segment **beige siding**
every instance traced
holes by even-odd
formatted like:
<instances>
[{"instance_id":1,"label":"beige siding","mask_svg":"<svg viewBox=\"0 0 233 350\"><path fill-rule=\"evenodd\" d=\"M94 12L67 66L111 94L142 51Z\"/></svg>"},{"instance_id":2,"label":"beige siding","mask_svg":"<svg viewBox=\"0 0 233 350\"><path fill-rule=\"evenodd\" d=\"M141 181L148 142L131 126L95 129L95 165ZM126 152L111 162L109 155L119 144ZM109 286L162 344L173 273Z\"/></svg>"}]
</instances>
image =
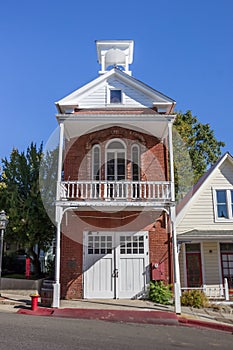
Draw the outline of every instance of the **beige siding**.
<instances>
[{"instance_id":1,"label":"beige siding","mask_svg":"<svg viewBox=\"0 0 233 350\"><path fill-rule=\"evenodd\" d=\"M179 261L180 273L180 277L181 287L185 287L185 281L184 277L185 271L184 272L185 267L184 260L185 259L184 252L184 244L182 244L181 247L179 255Z\"/></svg>"},{"instance_id":2,"label":"beige siding","mask_svg":"<svg viewBox=\"0 0 233 350\"><path fill-rule=\"evenodd\" d=\"M217 285L221 283L219 274L219 270L218 249L218 243L216 242L204 242L202 248L203 246L203 256L204 270L203 283L207 285Z\"/></svg>"},{"instance_id":3,"label":"beige siding","mask_svg":"<svg viewBox=\"0 0 233 350\"><path fill-rule=\"evenodd\" d=\"M210 176L210 177L202 187L196 195L188 206L186 212L184 216L180 221L177 226L177 234L189 231L194 229L205 230L224 230L232 228L232 222L215 222L214 213L213 188L219 187L226 188L233 187L233 173L232 166L227 160L221 167L214 172L214 176Z\"/></svg>"}]
</instances>

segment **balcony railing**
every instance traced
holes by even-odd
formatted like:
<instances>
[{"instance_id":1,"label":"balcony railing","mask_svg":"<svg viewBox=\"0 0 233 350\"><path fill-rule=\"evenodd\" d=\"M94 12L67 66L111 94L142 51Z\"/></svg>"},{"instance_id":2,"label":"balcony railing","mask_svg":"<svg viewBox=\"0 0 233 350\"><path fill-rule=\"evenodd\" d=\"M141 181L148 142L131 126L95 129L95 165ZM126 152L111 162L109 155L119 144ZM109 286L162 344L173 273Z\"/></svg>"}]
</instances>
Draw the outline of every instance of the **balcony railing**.
<instances>
[{"instance_id":1,"label":"balcony railing","mask_svg":"<svg viewBox=\"0 0 233 350\"><path fill-rule=\"evenodd\" d=\"M130 201L134 200L149 201L171 201L171 182L138 181L62 181L59 186L60 200L119 200Z\"/></svg>"}]
</instances>

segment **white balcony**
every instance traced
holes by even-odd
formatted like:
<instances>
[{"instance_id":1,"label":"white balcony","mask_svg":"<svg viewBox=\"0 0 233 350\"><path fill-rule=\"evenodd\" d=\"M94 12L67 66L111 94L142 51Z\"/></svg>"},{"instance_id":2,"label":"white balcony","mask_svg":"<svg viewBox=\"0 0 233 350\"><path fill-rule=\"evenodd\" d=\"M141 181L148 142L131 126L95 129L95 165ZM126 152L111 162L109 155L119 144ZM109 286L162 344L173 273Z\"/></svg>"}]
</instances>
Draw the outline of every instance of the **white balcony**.
<instances>
[{"instance_id":1,"label":"white balcony","mask_svg":"<svg viewBox=\"0 0 233 350\"><path fill-rule=\"evenodd\" d=\"M110 201L137 202L155 202L162 203L171 201L171 182L139 181L62 181L59 185L59 200L78 201L87 201L106 202Z\"/></svg>"}]
</instances>

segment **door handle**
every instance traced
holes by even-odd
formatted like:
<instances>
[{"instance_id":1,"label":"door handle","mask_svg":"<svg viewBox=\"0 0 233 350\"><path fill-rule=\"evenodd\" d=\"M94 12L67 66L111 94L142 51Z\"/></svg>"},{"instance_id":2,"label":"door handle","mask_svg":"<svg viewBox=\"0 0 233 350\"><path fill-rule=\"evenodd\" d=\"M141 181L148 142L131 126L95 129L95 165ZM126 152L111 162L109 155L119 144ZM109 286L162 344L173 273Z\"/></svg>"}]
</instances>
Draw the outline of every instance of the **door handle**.
<instances>
[{"instance_id":1,"label":"door handle","mask_svg":"<svg viewBox=\"0 0 233 350\"><path fill-rule=\"evenodd\" d=\"M118 269L114 269L113 274L112 272L112 277L117 278L118 278Z\"/></svg>"}]
</instances>

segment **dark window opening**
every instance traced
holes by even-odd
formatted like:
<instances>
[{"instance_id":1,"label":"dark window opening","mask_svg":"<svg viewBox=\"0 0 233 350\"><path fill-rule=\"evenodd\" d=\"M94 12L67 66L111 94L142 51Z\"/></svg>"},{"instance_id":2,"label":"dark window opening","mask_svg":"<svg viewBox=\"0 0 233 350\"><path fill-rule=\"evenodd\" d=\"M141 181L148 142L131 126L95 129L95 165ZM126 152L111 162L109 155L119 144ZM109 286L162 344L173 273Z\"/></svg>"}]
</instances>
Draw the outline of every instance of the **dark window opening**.
<instances>
[{"instance_id":1,"label":"dark window opening","mask_svg":"<svg viewBox=\"0 0 233 350\"><path fill-rule=\"evenodd\" d=\"M121 103L122 101L122 94L121 90L110 90L110 103Z\"/></svg>"},{"instance_id":2,"label":"dark window opening","mask_svg":"<svg viewBox=\"0 0 233 350\"><path fill-rule=\"evenodd\" d=\"M226 191L224 190L218 190L216 191L217 197L217 208L218 218L228 218L227 205Z\"/></svg>"}]
</instances>

